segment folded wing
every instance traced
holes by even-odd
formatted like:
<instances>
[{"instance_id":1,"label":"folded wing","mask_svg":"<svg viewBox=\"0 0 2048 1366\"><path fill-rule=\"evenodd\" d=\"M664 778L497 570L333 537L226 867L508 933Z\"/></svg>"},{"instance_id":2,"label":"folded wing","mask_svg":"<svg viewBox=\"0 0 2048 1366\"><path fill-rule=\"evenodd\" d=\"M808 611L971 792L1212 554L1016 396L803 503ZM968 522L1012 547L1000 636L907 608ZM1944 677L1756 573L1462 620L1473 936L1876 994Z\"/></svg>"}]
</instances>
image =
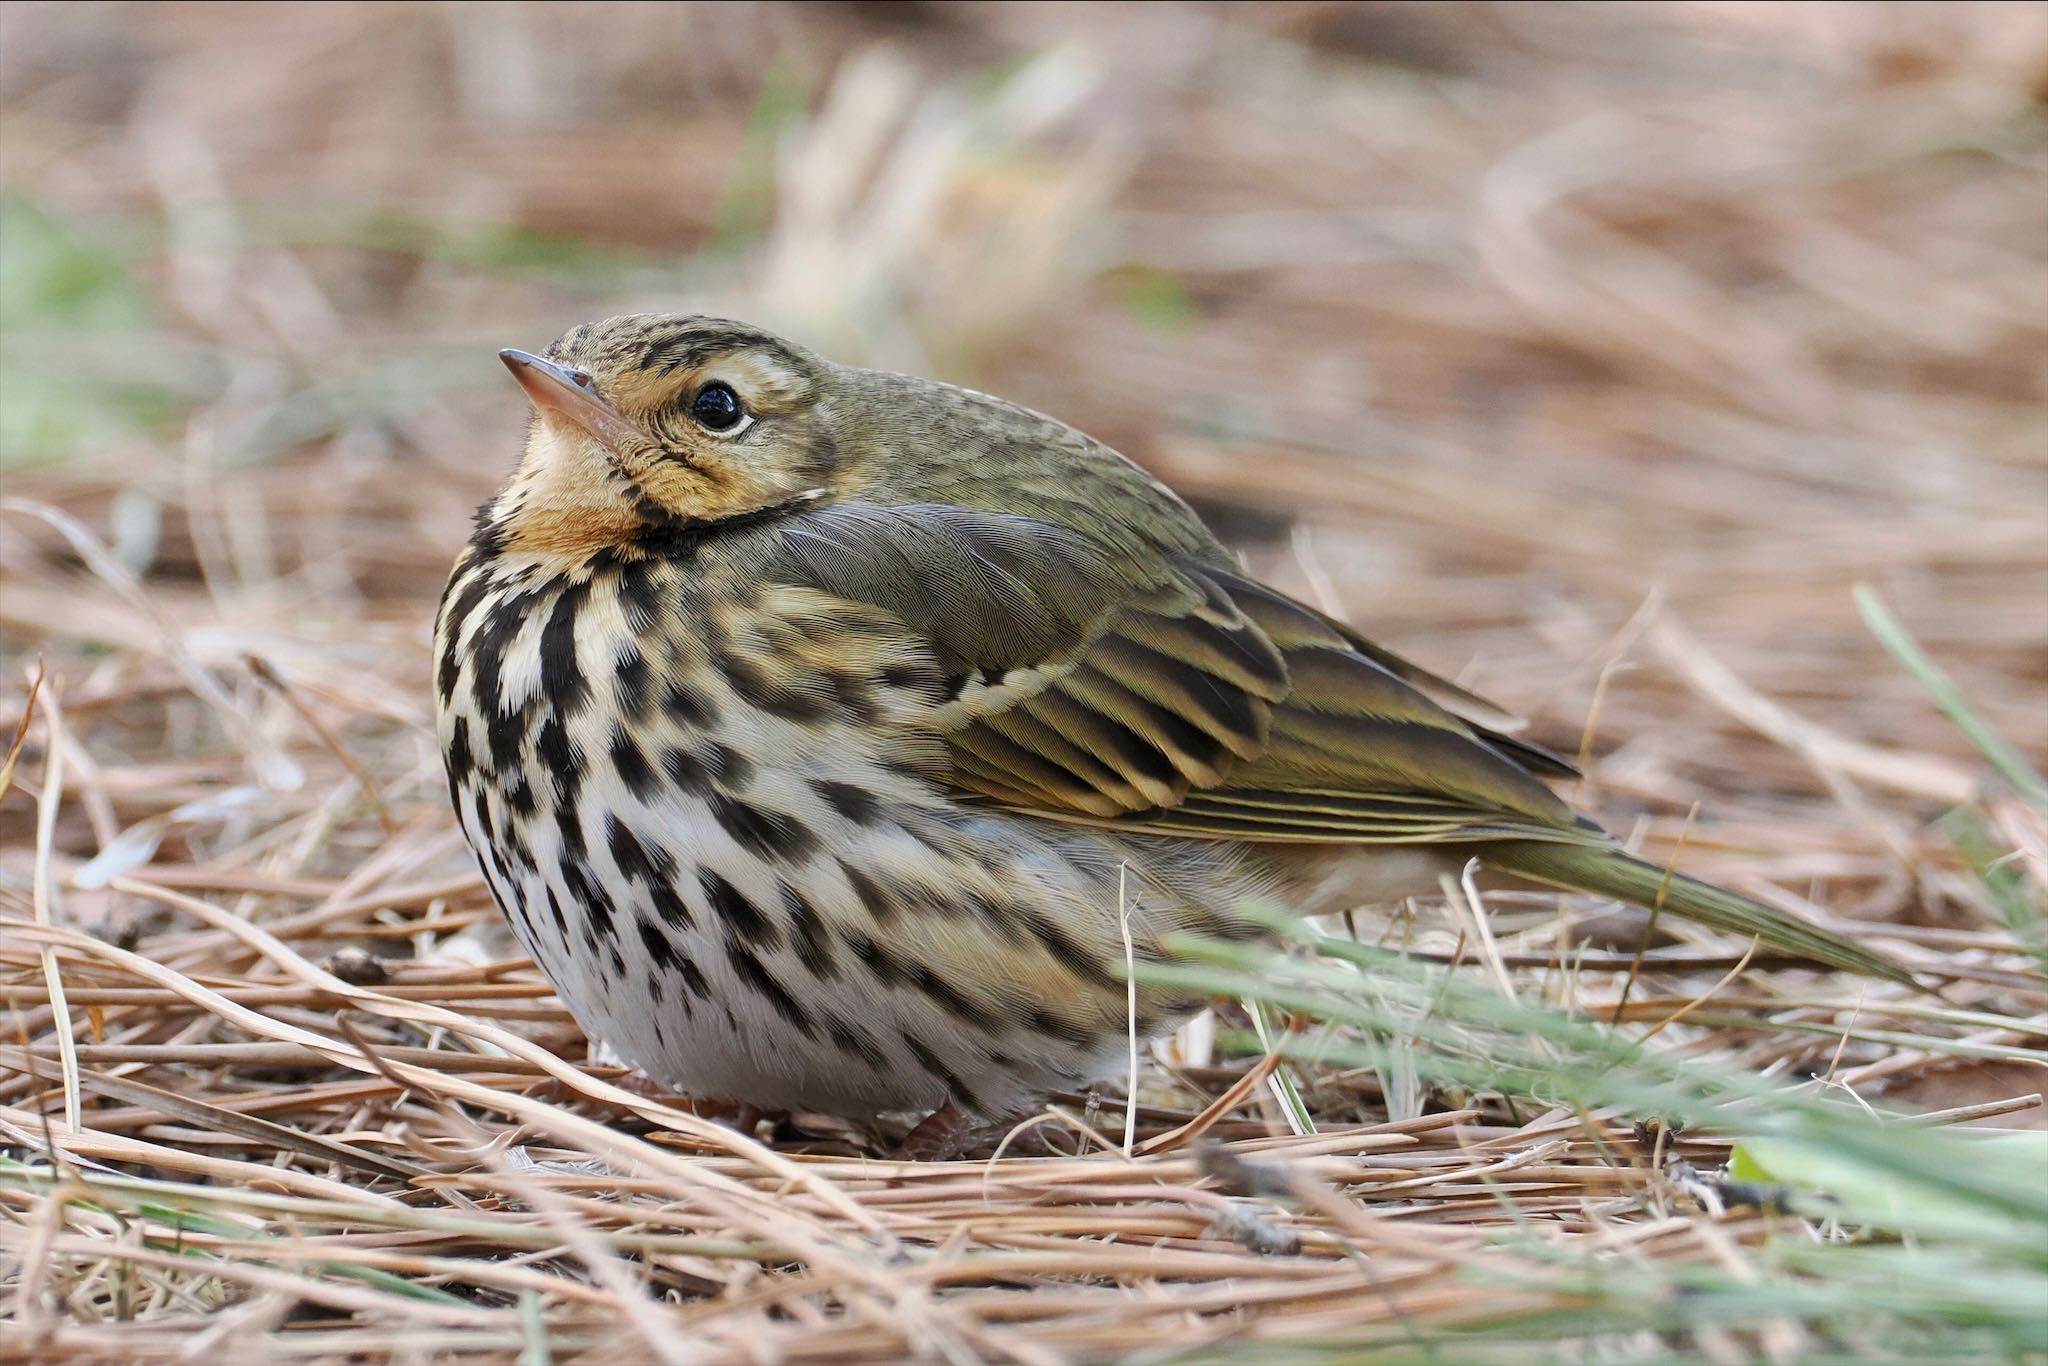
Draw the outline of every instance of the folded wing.
<instances>
[{"instance_id":1,"label":"folded wing","mask_svg":"<svg viewBox=\"0 0 2048 1366\"><path fill-rule=\"evenodd\" d=\"M1459 715L1453 705L1488 705L1217 561L1188 555L1117 555L1070 527L953 506L837 504L762 531L766 574L887 610L927 642L947 681L925 720L945 737L953 783L965 794L1046 816L1198 837L1274 841L1419 842L1511 838L1593 842L1606 838L1577 820L1538 778L1573 771L1557 757Z\"/></svg>"}]
</instances>

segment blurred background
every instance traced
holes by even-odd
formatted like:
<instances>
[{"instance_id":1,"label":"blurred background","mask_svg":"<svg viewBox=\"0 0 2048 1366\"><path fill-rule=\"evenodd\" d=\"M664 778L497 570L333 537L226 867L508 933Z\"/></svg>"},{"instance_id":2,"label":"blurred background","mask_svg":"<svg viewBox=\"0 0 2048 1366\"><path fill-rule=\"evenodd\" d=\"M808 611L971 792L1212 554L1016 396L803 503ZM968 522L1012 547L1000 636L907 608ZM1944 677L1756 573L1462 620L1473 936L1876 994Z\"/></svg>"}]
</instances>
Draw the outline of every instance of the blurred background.
<instances>
[{"instance_id":1,"label":"blurred background","mask_svg":"<svg viewBox=\"0 0 2048 1366\"><path fill-rule=\"evenodd\" d=\"M493 355L618 311L707 309L770 324L840 359L943 376L1055 413L1117 446L1186 493L1261 574L1533 718L1535 736L1591 760L1582 799L1652 850L1686 839L1693 868L1799 892L1839 913L1937 921L1971 895L1927 818L1977 787L1983 763L1858 619L1851 584L1871 583L1989 720L2035 757L2048 742L2048 9L2036 4L998 5L16 4L0 7L0 628L0 736L17 725L36 657L60 687L75 791L52 838L65 867L208 861L346 878L367 861L463 870L429 729L428 621L470 513L515 460L527 407ZM34 812L18 800L0 810L6 864L25 868Z\"/></svg>"}]
</instances>

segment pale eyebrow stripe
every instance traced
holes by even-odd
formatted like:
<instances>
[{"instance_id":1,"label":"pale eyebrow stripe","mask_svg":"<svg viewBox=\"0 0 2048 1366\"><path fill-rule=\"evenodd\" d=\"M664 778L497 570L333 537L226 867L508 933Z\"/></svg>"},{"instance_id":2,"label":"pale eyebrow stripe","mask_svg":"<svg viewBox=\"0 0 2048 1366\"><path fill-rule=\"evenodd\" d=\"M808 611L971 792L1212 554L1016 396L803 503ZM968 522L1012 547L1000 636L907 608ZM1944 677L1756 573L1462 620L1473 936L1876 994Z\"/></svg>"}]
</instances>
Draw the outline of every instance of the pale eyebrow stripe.
<instances>
[{"instance_id":1,"label":"pale eyebrow stripe","mask_svg":"<svg viewBox=\"0 0 2048 1366\"><path fill-rule=\"evenodd\" d=\"M743 357L729 357L728 361L734 374L763 388L787 391L800 386L805 378L800 370L771 354L763 354L756 349Z\"/></svg>"}]
</instances>

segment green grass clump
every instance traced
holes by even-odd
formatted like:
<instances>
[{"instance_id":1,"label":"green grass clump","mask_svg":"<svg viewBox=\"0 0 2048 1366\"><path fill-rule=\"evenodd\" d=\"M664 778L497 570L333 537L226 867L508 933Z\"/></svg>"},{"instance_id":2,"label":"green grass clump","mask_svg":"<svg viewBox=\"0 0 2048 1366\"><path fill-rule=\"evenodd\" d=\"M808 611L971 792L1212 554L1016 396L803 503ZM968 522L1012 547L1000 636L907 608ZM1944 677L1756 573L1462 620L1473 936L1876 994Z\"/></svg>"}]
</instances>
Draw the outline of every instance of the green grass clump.
<instances>
[{"instance_id":1,"label":"green grass clump","mask_svg":"<svg viewBox=\"0 0 2048 1366\"><path fill-rule=\"evenodd\" d=\"M1530 1101L1578 1112L1595 1141L1634 1120L1739 1139L1729 1172L1708 1177L1733 1205L1750 1194L1785 1212L1757 1239L1729 1243L1727 1260L1585 1252L1519 1215L1500 1223L1490 1240L1508 1259L1476 1274L1503 1287L1570 1299L1570 1312L1511 1313L1454 1326L1415 1327L1406 1347L1448 1359L1483 1350L1488 1359L1572 1359L1602 1343L1653 1341L1659 1357L1692 1360L1715 1335L1777 1321L1812 1339L1806 1350L1866 1359L2025 1358L2048 1349L2048 1137L1911 1126L1808 1080L1767 1079L1686 1048L1665 1034L1642 1040L1604 1023L1505 996L1475 975L1315 932L1278 915L1270 923L1291 945L1275 948L1196 941L1177 946L1185 961L1140 969L1145 979L1186 992L1238 997L1313 1023L1281 1045L1281 1051L1316 1067L1413 1070L1440 1093ZM1225 1045L1258 1051L1254 1037L1223 1039ZM2048 1050L2018 1050L2047 1067ZM1500 1193L1505 1212L1515 1215L1513 1195ZM1643 1157L1615 1150L1620 1165Z\"/></svg>"}]
</instances>

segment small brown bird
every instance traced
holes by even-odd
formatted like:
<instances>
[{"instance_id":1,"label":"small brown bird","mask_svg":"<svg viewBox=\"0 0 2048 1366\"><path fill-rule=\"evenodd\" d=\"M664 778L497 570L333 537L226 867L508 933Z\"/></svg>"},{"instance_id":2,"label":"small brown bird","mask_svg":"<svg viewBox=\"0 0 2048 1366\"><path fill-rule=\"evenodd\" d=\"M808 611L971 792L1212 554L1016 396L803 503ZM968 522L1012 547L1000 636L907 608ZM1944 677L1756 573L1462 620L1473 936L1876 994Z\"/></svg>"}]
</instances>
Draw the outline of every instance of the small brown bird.
<instances>
[{"instance_id":1,"label":"small brown bird","mask_svg":"<svg viewBox=\"0 0 2048 1366\"><path fill-rule=\"evenodd\" d=\"M848 1114L940 1107L992 1119L1112 1069L1127 1033L1120 885L1139 959L1157 960L1170 933L1245 936L1237 908L1270 897L1310 915L1426 891L1471 859L1526 880L1645 904L1841 968L1909 981L1892 960L1749 899L1636 860L1544 785L1572 768L1500 729L1489 705L1245 575L1184 502L1119 454L1056 420L976 392L926 380L840 366L750 325L699 316L632 315L576 328L540 355L501 353L536 407L523 459L454 566L437 624L438 728L458 815L499 903L577 1020L657 1081L696 1096ZM1141 987L1135 1027L1163 1032L1202 1004Z\"/></svg>"}]
</instances>

